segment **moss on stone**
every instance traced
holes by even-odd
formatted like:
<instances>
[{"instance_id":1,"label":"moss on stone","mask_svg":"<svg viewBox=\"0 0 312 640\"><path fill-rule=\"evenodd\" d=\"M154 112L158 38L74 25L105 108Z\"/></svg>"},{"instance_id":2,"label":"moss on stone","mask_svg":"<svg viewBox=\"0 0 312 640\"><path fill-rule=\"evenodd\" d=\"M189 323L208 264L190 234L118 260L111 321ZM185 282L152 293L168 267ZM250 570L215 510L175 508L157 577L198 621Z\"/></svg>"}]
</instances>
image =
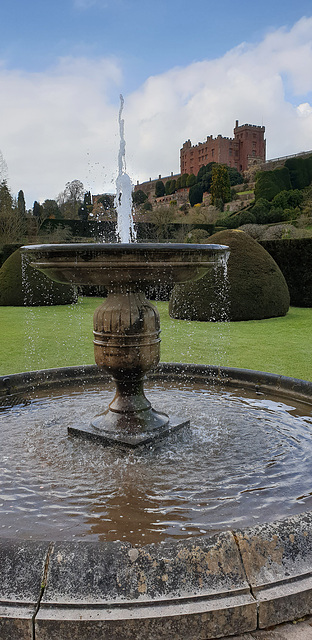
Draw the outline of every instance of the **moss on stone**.
<instances>
[{"instance_id":1,"label":"moss on stone","mask_svg":"<svg viewBox=\"0 0 312 640\"><path fill-rule=\"evenodd\" d=\"M257 320L272 317L283 316L288 312L290 300L288 288L284 276L274 260L256 241L242 231L236 230L225 230L217 233L207 239L207 243L221 244L229 246L231 251L227 269L227 281L225 285L221 281L221 268L212 269L200 280L182 285L175 285L169 303L169 312L172 317L182 319L206 321L221 321L227 319L232 321L249 320Z\"/></svg>"},{"instance_id":2,"label":"moss on stone","mask_svg":"<svg viewBox=\"0 0 312 640\"><path fill-rule=\"evenodd\" d=\"M43 306L48 305L71 304L77 300L76 291L72 286L58 283L51 280L46 276L25 263L22 270L22 259L20 251L17 250L5 261L0 270L0 306Z\"/></svg>"}]
</instances>

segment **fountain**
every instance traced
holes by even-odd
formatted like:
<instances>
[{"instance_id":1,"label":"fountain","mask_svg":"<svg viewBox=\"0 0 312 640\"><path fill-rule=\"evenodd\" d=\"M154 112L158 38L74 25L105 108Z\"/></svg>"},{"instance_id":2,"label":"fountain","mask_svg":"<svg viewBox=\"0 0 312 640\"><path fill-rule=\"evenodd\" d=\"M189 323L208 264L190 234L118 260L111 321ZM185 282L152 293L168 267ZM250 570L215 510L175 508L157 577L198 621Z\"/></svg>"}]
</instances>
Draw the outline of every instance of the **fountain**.
<instances>
[{"instance_id":1,"label":"fountain","mask_svg":"<svg viewBox=\"0 0 312 640\"><path fill-rule=\"evenodd\" d=\"M228 256L228 248L221 245L153 244L130 243L135 236L132 218L132 196L131 181L126 172L124 126L122 115L124 100L120 95L121 104L119 114L120 147L118 157L118 173L116 184L117 234L122 242L115 244L90 244L24 246L23 251L30 261L31 265L57 282L84 285L105 285L108 290L107 300L94 312L94 343L96 364L112 375L116 386L116 395L106 411L92 420L91 425L70 427L69 432L73 435L78 435L105 443L116 443L134 447L152 442L180 427L187 425L187 421L181 422L152 408L143 391L143 379L146 373L158 364L160 357L160 336L159 315L156 309L145 297L145 289L149 284L166 283L182 283L200 278L212 267Z\"/></svg>"},{"instance_id":2,"label":"fountain","mask_svg":"<svg viewBox=\"0 0 312 640\"><path fill-rule=\"evenodd\" d=\"M235 523L204 535L196 529L196 535L166 537L159 543L130 542L126 539L114 538L110 540L61 539L48 534L45 539L3 538L0 547L0 638L26 640L92 639L113 638L166 640L170 634L178 639L197 640L236 634L262 628L311 613L310 597L312 586L312 517L310 513L287 515L287 507L283 519L274 523L261 522L234 529ZM144 376L163 385L167 379L178 387L181 381L190 386L189 394L201 402L200 394L214 388L222 395L225 391L237 401L259 409L263 397L268 414L274 414L278 423L282 404L296 420L305 415L303 433L309 434L312 384L263 373L194 365L159 364L159 315L144 293L147 284L158 282L184 282L201 277L225 256L227 248L216 245L143 244L125 242L122 229L120 244L39 245L23 248L33 266L59 282L106 285L109 296L94 314L94 342L97 367L81 367L8 376L0 378L0 394L9 407L3 435L6 443L22 415L19 402L31 398L30 411L39 407L35 396L47 396L47 429L36 433L37 441L27 444L35 465L33 482L26 486L25 513L33 508L31 498L36 483L39 491L45 489L45 469L39 452L44 446L49 453L49 466L57 455L62 456L66 438L56 443L53 429L55 418L49 407L49 395L55 389L56 406L70 384L80 383L85 389L91 382L106 388L109 374L114 380L117 393L107 409L85 424L70 424L68 441L75 444L69 456L85 447L94 447L88 457L116 454L113 465L122 466L124 450L133 455L142 450L159 457L159 447L173 446L170 438L179 436L187 438L187 430L175 431L188 423L188 419L170 416L153 408L143 392ZM17 499L24 489L23 484L32 471L19 448L14 471L5 481L8 489L16 482ZM129 181L124 178L124 137L121 105L119 116L121 140L117 194L121 208L124 190L128 193ZM187 482L181 493L193 482L193 468L182 470ZM234 416L221 405L221 413L230 424ZM63 462L62 473L70 473L70 457ZM194 512L200 506L194 485ZM57 489L61 504L64 498L61 484ZM103 467L102 473L109 481L109 471ZM252 435L253 447L259 446L259 441ZM293 427L286 422L284 431L288 433ZM119 446L98 447L97 442ZM264 413L265 432L270 422ZM235 428L239 431L242 419L238 418ZM225 440L234 438L229 428ZM206 476L210 474L208 450ZM13 452L7 452L13 466ZM295 433L290 439L299 443ZM210 446L206 440L201 448ZM30 425L30 414L25 425Z\"/></svg>"}]
</instances>

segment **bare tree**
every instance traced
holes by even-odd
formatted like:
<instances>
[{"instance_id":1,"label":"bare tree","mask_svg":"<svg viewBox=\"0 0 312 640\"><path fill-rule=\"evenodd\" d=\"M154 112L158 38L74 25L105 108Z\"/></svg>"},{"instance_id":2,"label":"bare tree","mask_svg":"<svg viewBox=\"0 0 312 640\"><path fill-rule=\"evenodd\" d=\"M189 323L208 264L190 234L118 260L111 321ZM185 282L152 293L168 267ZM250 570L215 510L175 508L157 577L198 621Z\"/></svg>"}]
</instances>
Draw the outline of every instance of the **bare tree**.
<instances>
[{"instance_id":1,"label":"bare tree","mask_svg":"<svg viewBox=\"0 0 312 640\"><path fill-rule=\"evenodd\" d=\"M78 211L83 202L84 198L85 189L82 182L78 180L74 180L66 183L64 191L60 193L56 200L59 207L64 218L69 219L78 219Z\"/></svg>"},{"instance_id":2,"label":"bare tree","mask_svg":"<svg viewBox=\"0 0 312 640\"><path fill-rule=\"evenodd\" d=\"M23 217L18 214L17 203L13 198L7 185L6 180L2 180L0 184L0 244L3 245L9 243L21 241L25 234L26 228L25 221L25 217Z\"/></svg>"}]
</instances>

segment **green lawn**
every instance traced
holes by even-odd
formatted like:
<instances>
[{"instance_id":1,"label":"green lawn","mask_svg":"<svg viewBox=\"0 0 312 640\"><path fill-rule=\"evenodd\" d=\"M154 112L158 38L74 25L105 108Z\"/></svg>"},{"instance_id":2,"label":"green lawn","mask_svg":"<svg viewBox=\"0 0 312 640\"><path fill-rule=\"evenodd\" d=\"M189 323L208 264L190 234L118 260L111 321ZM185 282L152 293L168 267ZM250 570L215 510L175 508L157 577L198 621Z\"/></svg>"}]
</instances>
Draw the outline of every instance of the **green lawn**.
<instances>
[{"instance_id":1,"label":"green lawn","mask_svg":"<svg viewBox=\"0 0 312 640\"><path fill-rule=\"evenodd\" d=\"M161 316L162 340L161 361L189 362L228 366L259 370L312 380L312 309L291 308L287 316L259 321L228 323L208 323L173 320L168 315L168 302L157 303ZM77 305L33 308L15 307L0 307L0 348L1 352L0 375L30 370L93 363L92 326L93 311L102 301L98 298L84 298Z\"/></svg>"}]
</instances>

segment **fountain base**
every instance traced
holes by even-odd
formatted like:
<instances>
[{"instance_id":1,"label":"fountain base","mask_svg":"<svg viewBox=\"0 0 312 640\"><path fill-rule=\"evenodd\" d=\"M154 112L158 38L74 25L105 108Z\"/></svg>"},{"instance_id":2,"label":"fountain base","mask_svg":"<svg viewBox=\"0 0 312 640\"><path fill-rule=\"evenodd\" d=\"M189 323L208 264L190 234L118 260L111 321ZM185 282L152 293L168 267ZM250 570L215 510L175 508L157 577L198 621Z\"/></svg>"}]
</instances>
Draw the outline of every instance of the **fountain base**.
<instances>
[{"instance_id":1,"label":"fountain base","mask_svg":"<svg viewBox=\"0 0 312 640\"><path fill-rule=\"evenodd\" d=\"M181 418L170 416L170 420L166 414L158 412L151 408L143 414L149 414L140 417L136 416L136 423L134 428L129 420L129 425L125 424L125 417L111 411L108 411L94 419L90 425L86 426L74 426L68 427L68 434L87 439L92 440L105 446L110 445L119 445L132 448L148 445L169 435L173 432L177 430L190 425L190 421L186 420L181 422Z\"/></svg>"}]
</instances>

